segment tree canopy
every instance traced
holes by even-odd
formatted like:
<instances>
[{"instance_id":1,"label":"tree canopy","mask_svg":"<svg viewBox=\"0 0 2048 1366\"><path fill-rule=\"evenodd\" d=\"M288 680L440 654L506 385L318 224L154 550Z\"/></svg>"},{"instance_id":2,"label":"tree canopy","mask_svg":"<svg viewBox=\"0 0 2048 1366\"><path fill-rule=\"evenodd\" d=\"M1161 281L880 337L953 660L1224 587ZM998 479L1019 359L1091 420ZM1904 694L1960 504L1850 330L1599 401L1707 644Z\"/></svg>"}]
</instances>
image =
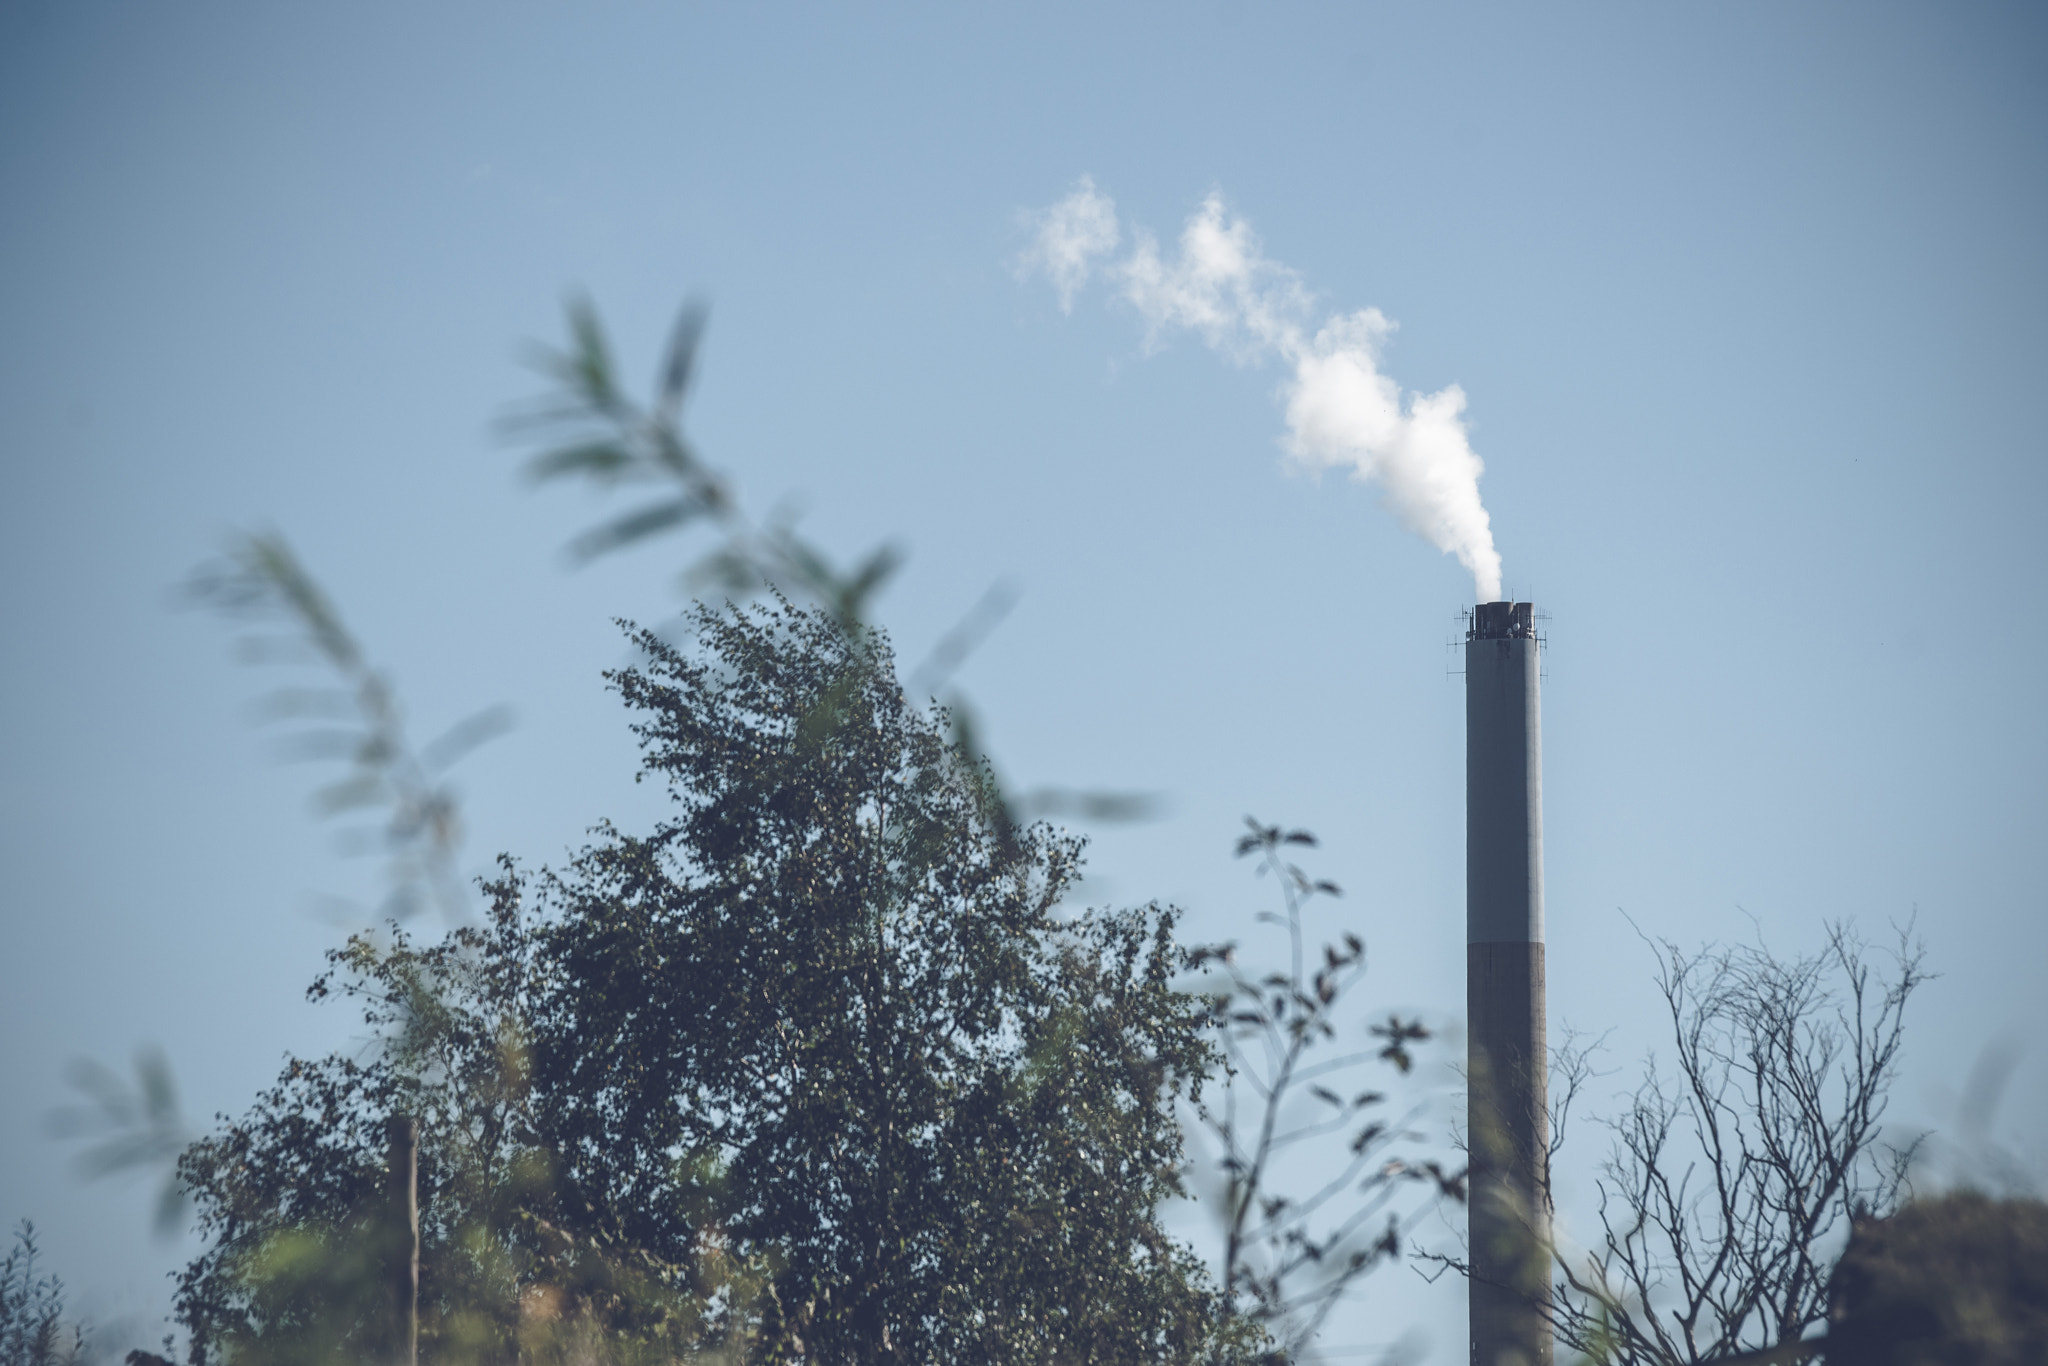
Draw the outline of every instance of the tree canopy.
<instances>
[{"instance_id":1,"label":"tree canopy","mask_svg":"<svg viewBox=\"0 0 2048 1366\"><path fill-rule=\"evenodd\" d=\"M256 1108L192 1148L182 1167L210 1244L182 1281L194 1361L294 1355L309 1342L375 1347L376 1295L306 1294L308 1275L368 1285L384 1116L406 1112L422 1120L422 1355L429 1360L541 1358L582 1340L765 1361L1192 1361L1252 1353L1260 1334L1216 1293L1198 1259L1160 1227L1159 1204L1181 1191L1182 1135L1175 1108L1214 1063L1205 1001L1175 989L1174 911L1070 912L1081 844L1045 825L1012 825L982 766L947 741L944 715L905 698L884 636L779 599L751 608L693 608L684 645L635 631L639 662L609 677L636 717L645 777L667 782L674 810L645 835L599 826L592 844L560 871L501 868L486 921L423 948L403 934L351 940L313 991L359 997L385 1045L367 1057L294 1062Z\"/></svg>"}]
</instances>

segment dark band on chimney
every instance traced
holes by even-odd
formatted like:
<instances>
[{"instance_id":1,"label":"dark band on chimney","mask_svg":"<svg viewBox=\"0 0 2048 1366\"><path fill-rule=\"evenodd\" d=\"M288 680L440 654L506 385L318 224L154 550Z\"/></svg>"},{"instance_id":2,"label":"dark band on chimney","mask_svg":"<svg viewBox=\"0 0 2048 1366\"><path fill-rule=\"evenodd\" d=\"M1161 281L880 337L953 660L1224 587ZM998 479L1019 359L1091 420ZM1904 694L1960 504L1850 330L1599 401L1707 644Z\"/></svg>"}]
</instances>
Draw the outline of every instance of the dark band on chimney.
<instances>
[{"instance_id":1,"label":"dark band on chimney","mask_svg":"<svg viewBox=\"0 0 2048 1366\"><path fill-rule=\"evenodd\" d=\"M1535 639L1536 634L1533 604L1526 602L1512 603L1503 601L1477 604L1474 609L1467 640L1510 639Z\"/></svg>"}]
</instances>

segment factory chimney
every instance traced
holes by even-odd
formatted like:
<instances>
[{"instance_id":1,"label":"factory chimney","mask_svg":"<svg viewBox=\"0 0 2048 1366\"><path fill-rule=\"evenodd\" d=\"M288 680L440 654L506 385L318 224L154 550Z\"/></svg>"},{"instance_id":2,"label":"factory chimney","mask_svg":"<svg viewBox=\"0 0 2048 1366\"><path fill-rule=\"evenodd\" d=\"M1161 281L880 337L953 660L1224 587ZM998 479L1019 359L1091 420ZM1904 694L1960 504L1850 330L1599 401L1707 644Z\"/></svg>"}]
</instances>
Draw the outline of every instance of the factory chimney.
<instances>
[{"instance_id":1,"label":"factory chimney","mask_svg":"<svg viewBox=\"0 0 2048 1366\"><path fill-rule=\"evenodd\" d=\"M1468 1077L1470 1328L1472 1366L1551 1366L1553 1345L1545 1314L1549 1281L1548 1123L1541 796L1540 651L1531 603L1478 603L1466 640L1467 736Z\"/></svg>"}]
</instances>

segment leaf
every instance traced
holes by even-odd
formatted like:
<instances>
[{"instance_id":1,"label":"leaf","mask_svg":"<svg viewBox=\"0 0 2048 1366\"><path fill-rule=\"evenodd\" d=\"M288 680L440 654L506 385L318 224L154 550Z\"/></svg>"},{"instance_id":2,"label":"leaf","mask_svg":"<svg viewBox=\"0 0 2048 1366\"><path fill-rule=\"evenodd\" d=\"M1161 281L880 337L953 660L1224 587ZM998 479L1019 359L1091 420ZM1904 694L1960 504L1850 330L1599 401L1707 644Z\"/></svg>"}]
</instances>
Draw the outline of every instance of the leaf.
<instances>
[{"instance_id":1,"label":"leaf","mask_svg":"<svg viewBox=\"0 0 2048 1366\"><path fill-rule=\"evenodd\" d=\"M475 713L461 721L422 748L419 755L421 764L431 772L440 772L457 759L484 743L511 730L516 722L510 706L499 704Z\"/></svg>"},{"instance_id":2,"label":"leaf","mask_svg":"<svg viewBox=\"0 0 2048 1366\"><path fill-rule=\"evenodd\" d=\"M593 407L608 410L616 405L618 397L608 344L595 308L586 296L570 300L567 306L573 349L569 355L559 358L561 375Z\"/></svg>"},{"instance_id":3,"label":"leaf","mask_svg":"<svg viewBox=\"0 0 2048 1366\"><path fill-rule=\"evenodd\" d=\"M529 461L526 468L527 476L536 483L571 475L589 475L604 483L615 482L622 474L635 468L639 463L635 456L616 440L608 438L547 451Z\"/></svg>"},{"instance_id":4,"label":"leaf","mask_svg":"<svg viewBox=\"0 0 2048 1366\"><path fill-rule=\"evenodd\" d=\"M573 560L585 562L686 522L704 513L704 506L695 498L685 497L645 507L578 536L570 544L568 552Z\"/></svg>"},{"instance_id":5,"label":"leaf","mask_svg":"<svg viewBox=\"0 0 2048 1366\"><path fill-rule=\"evenodd\" d=\"M164 1183L158 1195L153 1221L153 1230L160 1237L166 1237L177 1232L184 1223L188 1204L188 1194L174 1172Z\"/></svg>"},{"instance_id":6,"label":"leaf","mask_svg":"<svg viewBox=\"0 0 2048 1366\"><path fill-rule=\"evenodd\" d=\"M673 416L687 392L694 368L697 351L708 316L708 307L699 300L687 300L680 311L671 333L666 357L659 382L658 406L666 413Z\"/></svg>"},{"instance_id":7,"label":"leaf","mask_svg":"<svg viewBox=\"0 0 2048 1366\"><path fill-rule=\"evenodd\" d=\"M175 1118L178 1112L175 1084L167 1057L159 1050L150 1049L137 1053L136 1070L147 1112L151 1119L159 1121Z\"/></svg>"},{"instance_id":8,"label":"leaf","mask_svg":"<svg viewBox=\"0 0 2048 1366\"><path fill-rule=\"evenodd\" d=\"M339 668L351 672L362 666L362 652L321 589L300 564L287 541L276 533L244 535L230 544L230 554L253 584L302 626L313 644Z\"/></svg>"}]
</instances>

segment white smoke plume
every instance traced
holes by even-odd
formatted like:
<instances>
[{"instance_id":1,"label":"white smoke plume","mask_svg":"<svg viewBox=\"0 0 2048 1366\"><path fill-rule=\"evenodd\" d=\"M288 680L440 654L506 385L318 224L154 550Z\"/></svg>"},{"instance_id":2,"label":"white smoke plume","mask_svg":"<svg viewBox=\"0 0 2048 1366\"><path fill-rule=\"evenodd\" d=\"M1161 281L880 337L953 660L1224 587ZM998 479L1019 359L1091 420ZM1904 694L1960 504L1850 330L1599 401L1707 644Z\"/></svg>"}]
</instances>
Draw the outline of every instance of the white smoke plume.
<instances>
[{"instance_id":1,"label":"white smoke plume","mask_svg":"<svg viewBox=\"0 0 2048 1366\"><path fill-rule=\"evenodd\" d=\"M1148 348L1173 329L1192 330L1213 348L1242 362L1277 356L1294 370L1281 392L1288 432L1283 445L1296 462L1310 470L1343 467L1379 489L1383 502L1410 528L1471 571L1479 602L1501 599L1501 563L1477 486L1484 464L1470 446L1464 418L1466 395L1455 383L1431 394L1407 393L1379 369L1383 344L1396 325L1375 308L1328 317L1311 329L1313 299L1293 270L1264 256L1247 222L1228 213L1220 196L1212 193L1183 227L1177 257L1165 256L1151 233L1134 227L1132 250L1120 260L1108 260L1123 238L1114 203L1085 176L1067 197L1035 217L1037 236L1018 262L1020 275L1044 273L1057 291L1064 311L1099 267L1146 323Z\"/></svg>"},{"instance_id":2,"label":"white smoke plume","mask_svg":"<svg viewBox=\"0 0 2048 1366\"><path fill-rule=\"evenodd\" d=\"M1045 274L1054 286L1063 312L1071 312L1073 297L1087 281L1095 257L1109 253L1120 244L1120 232L1113 201L1097 192L1090 177L1083 176L1070 196L1034 217L1038 229L1031 245L1017 263L1020 280L1036 270Z\"/></svg>"}]
</instances>

